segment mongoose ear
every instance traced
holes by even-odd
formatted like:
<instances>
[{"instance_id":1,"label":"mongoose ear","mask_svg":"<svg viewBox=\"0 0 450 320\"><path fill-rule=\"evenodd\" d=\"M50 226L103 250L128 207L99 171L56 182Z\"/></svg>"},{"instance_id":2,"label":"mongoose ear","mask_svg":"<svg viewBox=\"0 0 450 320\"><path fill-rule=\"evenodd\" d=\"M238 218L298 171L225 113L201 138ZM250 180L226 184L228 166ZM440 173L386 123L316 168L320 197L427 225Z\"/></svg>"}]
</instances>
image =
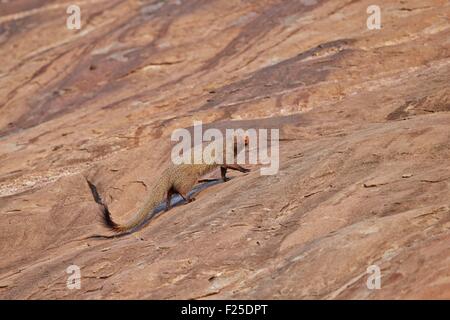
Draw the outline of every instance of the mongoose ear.
<instances>
[{"instance_id":1,"label":"mongoose ear","mask_svg":"<svg viewBox=\"0 0 450 320\"><path fill-rule=\"evenodd\" d=\"M236 145L237 145L239 140L237 139L243 139L244 144L246 147L249 143L249 137L248 135L240 136L235 134L233 138L235 146Z\"/></svg>"}]
</instances>

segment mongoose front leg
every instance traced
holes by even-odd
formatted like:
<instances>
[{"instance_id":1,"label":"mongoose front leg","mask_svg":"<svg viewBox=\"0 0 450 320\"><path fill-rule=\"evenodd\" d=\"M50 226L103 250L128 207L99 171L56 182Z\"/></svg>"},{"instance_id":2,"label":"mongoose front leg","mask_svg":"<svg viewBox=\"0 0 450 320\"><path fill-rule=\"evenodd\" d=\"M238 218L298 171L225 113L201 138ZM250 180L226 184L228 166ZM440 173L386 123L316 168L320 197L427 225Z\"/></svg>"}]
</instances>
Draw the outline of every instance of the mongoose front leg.
<instances>
[{"instance_id":1,"label":"mongoose front leg","mask_svg":"<svg viewBox=\"0 0 450 320\"><path fill-rule=\"evenodd\" d=\"M239 171L245 173L250 171L250 170L243 167L237 164L228 164L221 166L221 168L225 167L225 173L227 168L228 169Z\"/></svg>"},{"instance_id":2,"label":"mongoose front leg","mask_svg":"<svg viewBox=\"0 0 450 320\"><path fill-rule=\"evenodd\" d=\"M221 171L221 176L223 181L225 182L229 180L230 180L230 179L226 177L227 169L227 167L226 166L222 166L220 167Z\"/></svg>"}]
</instances>

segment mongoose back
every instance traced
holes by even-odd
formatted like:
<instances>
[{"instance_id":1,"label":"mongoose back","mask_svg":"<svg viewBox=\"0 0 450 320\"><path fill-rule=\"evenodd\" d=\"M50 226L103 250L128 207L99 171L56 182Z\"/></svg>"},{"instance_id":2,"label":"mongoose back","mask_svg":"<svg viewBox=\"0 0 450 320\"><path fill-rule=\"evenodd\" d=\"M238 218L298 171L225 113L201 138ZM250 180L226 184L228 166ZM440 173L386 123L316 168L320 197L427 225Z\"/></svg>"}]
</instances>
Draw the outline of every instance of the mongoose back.
<instances>
[{"instance_id":1,"label":"mongoose back","mask_svg":"<svg viewBox=\"0 0 450 320\"><path fill-rule=\"evenodd\" d=\"M154 185L143 205L131 219L123 224L116 223L113 219L107 205L98 194L95 186L89 181L87 181L93 195L95 201L101 206L102 210L103 221L108 228L118 233L129 233L142 225L150 213L164 200L166 200L166 211L170 209L170 202L172 195L179 194L187 203L192 202L196 198L189 198L188 193L194 186L202 176L220 167L222 179L227 182L226 174L227 169L236 170L242 172L248 172L249 170L237 164L228 164L224 163L220 164L214 162L210 164L181 164L177 165L171 164L161 175L158 182ZM233 150L235 157L239 151L235 140ZM243 146L248 145L248 137L245 137Z\"/></svg>"}]
</instances>

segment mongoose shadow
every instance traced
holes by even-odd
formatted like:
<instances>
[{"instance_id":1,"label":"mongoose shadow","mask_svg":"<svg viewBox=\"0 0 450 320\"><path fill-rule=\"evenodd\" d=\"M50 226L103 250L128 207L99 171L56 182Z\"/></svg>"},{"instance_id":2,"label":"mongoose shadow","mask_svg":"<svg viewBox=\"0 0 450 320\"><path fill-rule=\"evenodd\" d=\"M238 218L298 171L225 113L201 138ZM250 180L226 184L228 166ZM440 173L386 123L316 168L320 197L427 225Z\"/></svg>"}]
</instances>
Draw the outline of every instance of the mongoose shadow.
<instances>
[{"instance_id":1,"label":"mongoose shadow","mask_svg":"<svg viewBox=\"0 0 450 320\"><path fill-rule=\"evenodd\" d=\"M225 182L220 179L203 179L200 184L196 185L188 194L188 197L191 198L195 195L206 189L210 187ZM151 220L159 215L166 210L166 202L161 202L153 211L149 216L144 222L141 227L144 227ZM171 196L170 204L171 208L182 205L189 203L179 195L177 194ZM233 178L227 177L228 181Z\"/></svg>"}]
</instances>

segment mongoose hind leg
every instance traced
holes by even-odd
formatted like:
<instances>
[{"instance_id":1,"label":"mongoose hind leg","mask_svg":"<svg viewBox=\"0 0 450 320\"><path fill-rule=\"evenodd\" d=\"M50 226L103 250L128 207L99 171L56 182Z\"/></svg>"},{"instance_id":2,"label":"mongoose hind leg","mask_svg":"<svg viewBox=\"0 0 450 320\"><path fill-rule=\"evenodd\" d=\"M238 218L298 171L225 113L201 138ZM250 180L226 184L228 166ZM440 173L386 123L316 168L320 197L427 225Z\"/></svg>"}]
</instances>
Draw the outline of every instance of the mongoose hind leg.
<instances>
[{"instance_id":1,"label":"mongoose hind leg","mask_svg":"<svg viewBox=\"0 0 450 320\"><path fill-rule=\"evenodd\" d=\"M173 191L178 194L187 202L185 203L189 203L195 200L196 199L188 196L189 193L197 182L198 178L197 174L194 173L190 175L184 174L186 175L181 176L181 178L174 182L173 187Z\"/></svg>"},{"instance_id":2,"label":"mongoose hind leg","mask_svg":"<svg viewBox=\"0 0 450 320\"><path fill-rule=\"evenodd\" d=\"M183 193L177 192L184 200L187 203L185 204L195 201L195 197L189 197L186 195L181 194Z\"/></svg>"},{"instance_id":3,"label":"mongoose hind leg","mask_svg":"<svg viewBox=\"0 0 450 320\"><path fill-rule=\"evenodd\" d=\"M166 211L170 210L171 206L171 198L174 193L175 193L173 189L174 188L170 188L167 192L166 199L166 206L165 211Z\"/></svg>"}]
</instances>

